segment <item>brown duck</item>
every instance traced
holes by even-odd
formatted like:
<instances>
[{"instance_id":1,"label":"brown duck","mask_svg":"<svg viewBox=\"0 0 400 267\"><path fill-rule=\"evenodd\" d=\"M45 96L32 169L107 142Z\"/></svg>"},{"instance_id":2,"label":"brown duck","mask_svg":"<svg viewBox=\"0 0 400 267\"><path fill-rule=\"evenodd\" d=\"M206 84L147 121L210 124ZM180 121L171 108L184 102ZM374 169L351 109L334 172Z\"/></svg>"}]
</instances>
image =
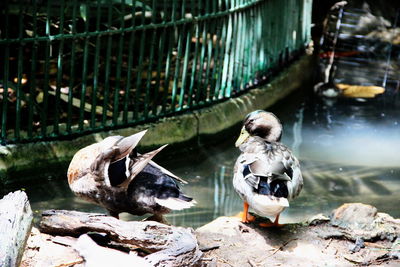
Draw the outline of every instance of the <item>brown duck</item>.
<instances>
[{"instance_id":1,"label":"brown duck","mask_svg":"<svg viewBox=\"0 0 400 267\"><path fill-rule=\"evenodd\" d=\"M83 148L75 154L69 166L68 173L68 182L71 189L76 195L86 200L104 207L108 210L111 215L118 218L120 212L126 212L135 215L154 214L153 219L163 221L162 215L173 210L180 210L192 207L196 203L193 199L183 194L179 187L177 182L186 183L186 182L154 162L152 158L167 145L145 154L139 154L135 148L145 134L147 130L126 137L120 136L110 136L99 142Z\"/></svg>"}]
</instances>

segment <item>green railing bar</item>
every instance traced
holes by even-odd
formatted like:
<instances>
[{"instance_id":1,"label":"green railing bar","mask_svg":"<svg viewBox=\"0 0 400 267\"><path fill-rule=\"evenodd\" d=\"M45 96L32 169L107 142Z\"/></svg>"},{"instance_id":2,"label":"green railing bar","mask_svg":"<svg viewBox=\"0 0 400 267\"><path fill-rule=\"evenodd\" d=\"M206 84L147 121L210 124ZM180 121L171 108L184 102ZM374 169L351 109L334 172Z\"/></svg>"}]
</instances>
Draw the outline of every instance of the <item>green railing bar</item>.
<instances>
[{"instance_id":1,"label":"green railing bar","mask_svg":"<svg viewBox=\"0 0 400 267\"><path fill-rule=\"evenodd\" d=\"M31 139L33 138L33 123L34 101L34 93L36 89L36 77L37 49L37 44L35 41L32 45L31 67L30 84L29 90L28 107L28 138ZM37 31L37 5L35 0L33 3L33 22L32 35L36 37Z\"/></svg>"},{"instance_id":2,"label":"green railing bar","mask_svg":"<svg viewBox=\"0 0 400 267\"><path fill-rule=\"evenodd\" d=\"M141 102L140 98L141 94L142 74L143 70L143 66L144 52L146 35L146 31L141 32L140 44L139 53L139 57L137 69L136 86L135 85L136 88L134 100L134 108L133 119L137 121L139 114L139 105Z\"/></svg>"},{"instance_id":3,"label":"green railing bar","mask_svg":"<svg viewBox=\"0 0 400 267\"><path fill-rule=\"evenodd\" d=\"M113 114L113 124L116 125L118 124L119 112L119 100L121 85L122 60L123 44L125 33L122 33L119 38L118 53L117 57L116 76L116 81L114 93ZM120 28L124 28L125 26L125 21L123 16L120 16ZM121 0L122 10L122 14L125 14L125 0Z\"/></svg>"},{"instance_id":4,"label":"green railing bar","mask_svg":"<svg viewBox=\"0 0 400 267\"><path fill-rule=\"evenodd\" d=\"M231 9L223 11L213 14L204 15L199 17L195 17L188 19L183 19L166 22L159 24L151 24L139 25L134 27L130 27L122 29L110 29L99 32L85 32L73 34L66 34L58 35L60 34L45 36L41 36L34 38L12 39L0 40L0 44L5 43L26 42L41 41L52 41L60 39L79 39L89 37L93 37L97 36L120 34L126 32L146 30L168 27L174 27L179 25L191 23L195 23L221 17L243 11L243 10L251 8L263 2L265 0L259 0L251 3L241 5Z\"/></svg>"},{"instance_id":5,"label":"green railing bar","mask_svg":"<svg viewBox=\"0 0 400 267\"><path fill-rule=\"evenodd\" d=\"M181 80L181 86L180 90L179 97L178 107L175 108L176 111L182 110L185 94L186 80L189 57L190 39L191 35L191 31L189 25L183 25L182 27L182 31L181 38L183 38L186 40L185 44L184 53L182 73ZM186 1L184 1L182 5L181 14L181 18L185 18L186 5Z\"/></svg>"},{"instance_id":6,"label":"green railing bar","mask_svg":"<svg viewBox=\"0 0 400 267\"><path fill-rule=\"evenodd\" d=\"M5 48L4 57L4 62L5 60L4 66L3 87L4 88L3 93L2 117L1 134L2 140L2 144L7 138L7 126L8 104L8 91L9 85L8 87L9 67L9 57L10 53L9 49L9 45L7 44ZM9 35L9 20L8 11L5 7L4 12L5 28L4 37L7 39ZM5 3L7 7L9 1L5 0Z\"/></svg>"},{"instance_id":7,"label":"green railing bar","mask_svg":"<svg viewBox=\"0 0 400 267\"><path fill-rule=\"evenodd\" d=\"M103 104L102 123L102 127L105 127L107 123L108 99L109 97L110 77L111 58L112 40L112 35L109 35L107 39L107 44L106 57L105 62L106 60L105 73L105 84L104 95ZM109 4L107 17L108 23L108 25L111 25L112 19L112 6L110 5Z\"/></svg>"},{"instance_id":8,"label":"green railing bar","mask_svg":"<svg viewBox=\"0 0 400 267\"><path fill-rule=\"evenodd\" d=\"M148 67L147 74L146 87L145 98L144 105L145 103L144 110L144 118L147 119L149 115L149 108L150 110L149 104L151 88L151 84L153 73L152 71L153 69L154 54L156 45L156 31L154 30L152 34L150 46L149 66ZM155 13L157 12L152 12L151 22L154 23L155 21ZM157 1L153 0L153 4L152 6L155 11L156 9L156 5Z\"/></svg>"},{"instance_id":9,"label":"green railing bar","mask_svg":"<svg viewBox=\"0 0 400 267\"><path fill-rule=\"evenodd\" d=\"M196 101L195 103L196 105L203 101L201 98L203 94L203 85L202 79L203 80L204 61L206 49L207 29L207 25L206 23L202 23L203 27L201 41L200 57L199 64L199 68L197 71L197 78L198 84L196 92Z\"/></svg>"},{"instance_id":10,"label":"green railing bar","mask_svg":"<svg viewBox=\"0 0 400 267\"><path fill-rule=\"evenodd\" d=\"M136 88L134 102L134 107L133 118L134 120L138 120L139 112L139 105L141 101L140 98L141 89L142 81L143 61L144 57L145 40L146 34L146 30L143 30L141 35L139 53L139 57L136 81ZM142 12L141 17L141 24L145 24L145 12Z\"/></svg>"},{"instance_id":11,"label":"green railing bar","mask_svg":"<svg viewBox=\"0 0 400 267\"><path fill-rule=\"evenodd\" d=\"M161 38L159 44L159 52L157 62L157 73L154 91L154 99L155 101L158 100L159 95L160 85L162 66L162 62L164 51L166 34L166 30L165 27L162 31ZM157 114L157 109L158 105L154 104L156 105L153 105L153 115L156 116Z\"/></svg>"},{"instance_id":12,"label":"green railing bar","mask_svg":"<svg viewBox=\"0 0 400 267\"><path fill-rule=\"evenodd\" d=\"M248 72L247 83L251 83L253 84L255 77L255 73L256 71L254 65L257 61L255 60L258 60L258 50L254 50L256 49L256 43L258 42L252 42L247 45L247 52L245 57L247 58L248 62L246 63L248 67ZM249 39L254 40L254 29L253 29L249 31ZM253 24L252 23L251 18L253 14L249 13L251 14L248 19L250 24L249 25Z\"/></svg>"},{"instance_id":13,"label":"green railing bar","mask_svg":"<svg viewBox=\"0 0 400 267\"><path fill-rule=\"evenodd\" d=\"M232 30L232 21L233 19L231 14L228 18L227 26L226 31L226 36L225 51L224 58L223 62L224 62L222 74L222 83L221 88L223 97L228 97L230 94L230 88L228 88L228 71L230 54L231 50Z\"/></svg>"},{"instance_id":14,"label":"green railing bar","mask_svg":"<svg viewBox=\"0 0 400 267\"><path fill-rule=\"evenodd\" d=\"M75 70L76 44L76 40L74 39L72 40L71 51L70 72L69 82L68 101L68 106L67 110L69 115L67 119L67 126L66 128L68 133L72 133L72 110L73 94L75 78ZM72 34L76 33L76 25L77 5L77 1L75 0L73 1L72 10Z\"/></svg>"},{"instance_id":15,"label":"green railing bar","mask_svg":"<svg viewBox=\"0 0 400 267\"><path fill-rule=\"evenodd\" d=\"M44 137L48 136L47 135L47 116L48 102L49 80L49 67L50 57L51 41L50 39L46 41L45 52L44 82L43 89L43 96L41 120L41 135ZM48 1L46 9L47 9L47 14L45 27L45 31L47 35L50 35L50 2L52 1Z\"/></svg>"},{"instance_id":16,"label":"green railing bar","mask_svg":"<svg viewBox=\"0 0 400 267\"><path fill-rule=\"evenodd\" d=\"M134 46L135 36L135 32L132 31L130 35L129 44L128 62L127 79L124 98L123 117L123 123L128 123L128 111L129 103L131 92L131 87L132 71ZM135 15L135 9L136 1L134 0L132 3L131 15L132 17L132 27L135 27L135 19L133 19Z\"/></svg>"},{"instance_id":17,"label":"green railing bar","mask_svg":"<svg viewBox=\"0 0 400 267\"><path fill-rule=\"evenodd\" d=\"M23 66L23 59L22 55L23 49L22 45L19 45L18 50L18 57L17 76L16 99L16 116L15 120L14 137L15 141L18 141L20 138L20 134L21 114L21 98L23 93L21 87L22 83L21 82L22 78ZM18 20L19 26L18 34L19 38L22 38L23 30L23 18L22 7L19 11L19 16Z\"/></svg>"},{"instance_id":18,"label":"green railing bar","mask_svg":"<svg viewBox=\"0 0 400 267\"><path fill-rule=\"evenodd\" d=\"M207 102L211 101L210 92L211 89L209 83L209 78L211 65L212 53L212 45L214 34L213 34L215 30L215 24L213 23L208 23L212 25L210 25L208 33L206 33L206 37L204 41L205 51L206 49L207 55L207 60L204 83L204 87L203 92L205 92L205 100L203 101ZM206 1L205 12L208 13L210 12L210 5L209 1Z\"/></svg>"},{"instance_id":19,"label":"green railing bar","mask_svg":"<svg viewBox=\"0 0 400 267\"><path fill-rule=\"evenodd\" d=\"M220 47L221 37L220 39L221 34L222 26L221 28L222 21L219 21L222 19L217 19L215 22L215 44L214 63L213 70L211 76L211 84L210 84L212 92L211 97L214 100L218 99L218 95L217 86L220 74Z\"/></svg>"},{"instance_id":20,"label":"green railing bar","mask_svg":"<svg viewBox=\"0 0 400 267\"><path fill-rule=\"evenodd\" d=\"M167 97L169 88L170 74L171 70L170 69L172 53L174 38L174 34L173 32L168 34L168 46L166 62L165 67L165 79L163 96L162 101L162 107L161 114L165 114L166 113L166 109Z\"/></svg>"},{"instance_id":21,"label":"green railing bar","mask_svg":"<svg viewBox=\"0 0 400 267\"><path fill-rule=\"evenodd\" d=\"M196 40L195 44L195 48L193 57L192 68L190 85L189 89L188 100L188 106L190 106L192 105L194 90L196 73L197 65L198 53L199 45L200 27L199 23L196 23L195 26L195 40Z\"/></svg>"},{"instance_id":22,"label":"green railing bar","mask_svg":"<svg viewBox=\"0 0 400 267\"><path fill-rule=\"evenodd\" d=\"M232 67L233 68L232 77L233 90L236 92L236 91L240 91L241 77L241 70L243 67L243 61L241 61L241 55L243 52L243 45L242 47L243 42L247 41L247 43L253 43L248 40L254 40L252 39L244 40L244 38L241 38L242 34L243 31L246 26L242 21L242 14L238 12L237 17L237 24L235 22L235 25L237 25L236 29L236 38L234 58L234 63ZM250 29L249 34L251 31Z\"/></svg>"},{"instance_id":23,"label":"green railing bar","mask_svg":"<svg viewBox=\"0 0 400 267\"><path fill-rule=\"evenodd\" d=\"M182 74L182 83L180 92L179 97L179 106L177 110L182 110L184 102L184 98L185 94L186 84L188 72L188 67L189 61L190 55L189 57L190 49L191 35L191 31L189 30L185 30L187 31L186 38L185 52L184 59Z\"/></svg>"},{"instance_id":24,"label":"green railing bar","mask_svg":"<svg viewBox=\"0 0 400 267\"><path fill-rule=\"evenodd\" d=\"M210 34L210 38L207 37L207 62L206 67L207 65L205 80L204 85L205 83L206 98L206 102L210 102L212 100L212 96L211 91L212 89L210 85L210 76L211 64L213 56L213 44L214 34L216 26L215 23L213 24L211 24ZM213 70L215 67L216 66L213 66Z\"/></svg>"},{"instance_id":25,"label":"green railing bar","mask_svg":"<svg viewBox=\"0 0 400 267\"><path fill-rule=\"evenodd\" d=\"M185 38L186 32L186 27L182 26L182 34L179 35L178 44L178 49L176 58L175 63L175 70L173 84L172 88L171 105L171 111L175 111L176 107L177 89L180 76L179 74L180 72L180 68L182 57L182 53L183 39Z\"/></svg>"},{"instance_id":26,"label":"green railing bar","mask_svg":"<svg viewBox=\"0 0 400 267\"><path fill-rule=\"evenodd\" d=\"M60 40L58 55L57 66L56 92L55 96L54 125L53 123L54 127L53 134L58 135L59 133L59 116L61 110L60 107L60 99L61 83L63 71L63 59L64 39ZM64 30L64 12L65 4L63 0L61 4L60 21L60 34L62 34Z\"/></svg>"},{"instance_id":27,"label":"green railing bar","mask_svg":"<svg viewBox=\"0 0 400 267\"><path fill-rule=\"evenodd\" d=\"M232 85L233 73L233 69L235 62L236 41L237 39L237 28L233 26L232 29L231 48L231 52L228 57L229 65L228 63L227 78L227 88L225 96L228 97L232 96L232 93L234 89ZM236 13L231 15L232 19L232 25L236 25L237 23L237 15Z\"/></svg>"},{"instance_id":28,"label":"green railing bar","mask_svg":"<svg viewBox=\"0 0 400 267\"><path fill-rule=\"evenodd\" d=\"M215 88L216 86L216 95L217 99L221 99L224 95L223 78L224 64L225 52L226 48L225 43L226 45L226 39L228 31L227 29L228 25L227 24L229 23L225 22L230 18L221 18L222 22L220 23L222 24L221 31L221 38L220 42L221 46L221 50L220 55L218 60L220 63L219 62L218 74L218 78Z\"/></svg>"},{"instance_id":29,"label":"green railing bar","mask_svg":"<svg viewBox=\"0 0 400 267\"><path fill-rule=\"evenodd\" d=\"M85 102L86 97L87 85L88 60L89 54L89 37L86 37L84 42L83 57L82 78L82 82L80 98L80 105L79 122L78 129L79 131L83 130L84 126L85 105L86 101ZM89 8L84 8L86 20L85 21L84 31L86 32L89 30L89 26L90 16ZM87 6L89 0L86 0L85 3Z\"/></svg>"},{"instance_id":30,"label":"green railing bar","mask_svg":"<svg viewBox=\"0 0 400 267\"><path fill-rule=\"evenodd\" d=\"M100 36L97 36L96 39L95 51L94 62L93 86L92 95L91 117L90 123L90 127L93 128L96 126L96 114L97 100L97 96L99 81L99 68L100 70L99 61L101 44L100 39L101 41ZM100 4L102 0L97 0L96 22L96 31L100 31L100 20L101 16L100 9Z\"/></svg>"}]
</instances>

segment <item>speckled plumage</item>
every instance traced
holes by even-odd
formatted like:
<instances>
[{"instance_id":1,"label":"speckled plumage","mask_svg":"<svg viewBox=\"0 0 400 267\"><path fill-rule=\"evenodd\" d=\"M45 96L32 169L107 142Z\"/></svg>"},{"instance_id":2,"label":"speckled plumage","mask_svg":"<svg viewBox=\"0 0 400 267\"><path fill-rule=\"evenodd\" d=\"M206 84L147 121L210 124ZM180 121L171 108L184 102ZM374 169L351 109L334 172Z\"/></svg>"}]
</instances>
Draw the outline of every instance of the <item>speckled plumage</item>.
<instances>
[{"instance_id":1,"label":"speckled plumage","mask_svg":"<svg viewBox=\"0 0 400 267\"><path fill-rule=\"evenodd\" d=\"M256 213L262 216L277 216L289 205L288 201L296 197L301 191L303 184L303 180L299 162L290 150L284 145L279 142L282 131L282 127L278 119L271 113L263 111L256 111L246 116L243 127L242 133L246 137L239 137L237 145L242 153L235 162L233 184L235 189L244 202L248 204Z\"/></svg>"}]
</instances>

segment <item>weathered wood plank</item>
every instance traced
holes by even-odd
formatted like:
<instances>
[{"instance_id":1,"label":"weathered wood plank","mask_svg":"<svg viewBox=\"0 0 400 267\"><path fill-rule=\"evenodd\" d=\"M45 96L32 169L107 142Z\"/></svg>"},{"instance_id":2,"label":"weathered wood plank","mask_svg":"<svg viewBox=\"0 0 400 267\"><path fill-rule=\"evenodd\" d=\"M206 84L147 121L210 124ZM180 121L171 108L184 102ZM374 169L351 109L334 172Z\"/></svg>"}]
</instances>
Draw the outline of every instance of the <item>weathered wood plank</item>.
<instances>
[{"instance_id":1,"label":"weathered wood plank","mask_svg":"<svg viewBox=\"0 0 400 267\"><path fill-rule=\"evenodd\" d=\"M88 232L95 232L106 233L111 240L124 244L136 246L150 253L145 259L155 266L188 266L192 265L199 260L202 254L198 246L196 238L192 230L180 227L171 226L151 221L140 222L134 221L127 222L102 214L98 214L61 210L49 210L43 212L40 227L41 232L54 235L62 235L79 236Z\"/></svg>"},{"instance_id":2,"label":"weathered wood plank","mask_svg":"<svg viewBox=\"0 0 400 267\"><path fill-rule=\"evenodd\" d=\"M28 238L32 227L33 215L27 196L24 191L15 191L17 192L10 193L0 200L0 255L0 266L5 267L10 267L19 266L24 250Z\"/></svg>"}]
</instances>

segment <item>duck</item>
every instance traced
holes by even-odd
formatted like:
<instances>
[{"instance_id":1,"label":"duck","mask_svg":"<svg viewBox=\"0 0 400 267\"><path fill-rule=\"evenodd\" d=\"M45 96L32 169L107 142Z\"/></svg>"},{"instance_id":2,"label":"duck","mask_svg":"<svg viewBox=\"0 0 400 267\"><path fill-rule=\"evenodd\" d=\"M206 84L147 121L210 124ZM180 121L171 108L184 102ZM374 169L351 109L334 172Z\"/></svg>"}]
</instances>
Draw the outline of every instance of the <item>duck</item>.
<instances>
[{"instance_id":1,"label":"duck","mask_svg":"<svg viewBox=\"0 0 400 267\"><path fill-rule=\"evenodd\" d=\"M258 224L262 227L278 227L282 226L279 222L279 217L282 211L289 206L289 201L298 196L303 186L303 179L299 162L290 149L280 142L282 135L283 128L281 122L273 113L262 110L257 110L248 114L244 119L240 134L235 144L241 152L234 165L233 186L235 190L243 201L243 212L239 215L242 223L248 223L255 220L255 216L249 214L249 208L253 209L255 213L263 217L275 217L274 222L262 223Z\"/></svg>"},{"instance_id":2,"label":"duck","mask_svg":"<svg viewBox=\"0 0 400 267\"><path fill-rule=\"evenodd\" d=\"M185 195L181 190L178 183L187 184L187 182L156 163L151 159L167 146L166 145L144 154L139 154L136 147L148 130L144 130L126 137L122 136L110 136L98 142L85 147L76 152L69 165L67 173L69 187L75 195L85 200L103 207L108 211L111 216L118 218L120 213L125 212L140 216L148 213L153 215L148 219L161 222L165 222L163 215L174 210L183 210L193 206L197 203L193 198Z\"/></svg>"}]
</instances>

